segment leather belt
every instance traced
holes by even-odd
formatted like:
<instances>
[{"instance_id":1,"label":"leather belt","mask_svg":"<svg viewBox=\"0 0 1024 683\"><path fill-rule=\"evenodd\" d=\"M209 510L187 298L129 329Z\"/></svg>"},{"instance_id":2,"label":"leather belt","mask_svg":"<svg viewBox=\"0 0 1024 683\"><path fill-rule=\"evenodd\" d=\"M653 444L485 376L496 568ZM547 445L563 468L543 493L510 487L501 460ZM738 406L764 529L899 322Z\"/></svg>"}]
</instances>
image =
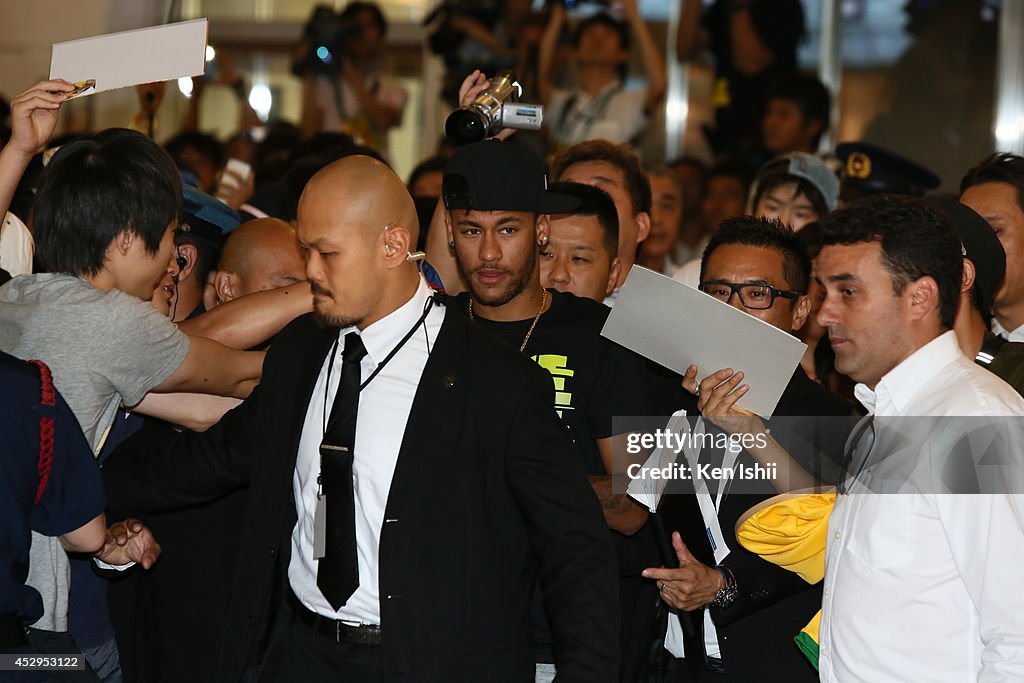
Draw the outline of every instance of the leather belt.
<instances>
[{"instance_id":1,"label":"leather belt","mask_svg":"<svg viewBox=\"0 0 1024 683\"><path fill-rule=\"evenodd\" d=\"M309 610L296 599L293 602L293 608L298 619L320 636L332 639L339 643L355 644L371 647L376 647L382 645L382 635L380 626L371 624L357 625L352 625L320 615Z\"/></svg>"},{"instance_id":2,"label":"leather belt","mask_svg":"<svg viewBox=\"0 0 1024 683\"><path fill-rule=\"evenodd\" d=\"M23 617L16 615L0 614L0 650L12 650L24 647L28 645Z\"/></svg>"}]
</instances>

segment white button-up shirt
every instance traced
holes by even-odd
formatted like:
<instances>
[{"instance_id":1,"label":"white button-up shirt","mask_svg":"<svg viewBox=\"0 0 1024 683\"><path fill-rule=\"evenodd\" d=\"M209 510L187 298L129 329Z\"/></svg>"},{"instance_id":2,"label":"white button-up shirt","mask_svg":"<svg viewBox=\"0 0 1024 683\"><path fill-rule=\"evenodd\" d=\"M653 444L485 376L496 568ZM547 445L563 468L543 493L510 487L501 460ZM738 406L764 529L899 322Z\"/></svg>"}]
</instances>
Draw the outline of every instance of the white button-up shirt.
<instances>
[{"instance_id":1,"label":"white button-up shirt","mask_svg":"<svg viewBox=\"0 0 1024 683\"><path fill-rule=\"evenodd\" d=\"M320 471L319 447L324 433L324 410L329 416L340 382L345 334L357 330L353 326L340 330L334 365L328 377L329 353L322 367L308 406L299 444L292 485L299 519L292 533L288 578L292 590L305 607L321 615L354 623L379 624L378 549L388 495L406 425L420 378L446 313L443 307L433 305L424 322L408 341L360 393L354 447L353 478L359 585L345 606L335 612L316 585L318 560L314 559L313 540L318 475ZM415 295L400 308L359 332L367 352L361 363L361 377L364 382L421 317L432 293L422 277Z\"/></svg>"},{"instance_id":2,"label":"white button-up shirt","mask_svg":"<svg viewBox=\"0 0 1024 683\"><path fill-rule=\"evenodd\" d=\"M831 683L936 682L964 683L1024 680L1024 592L1020 587L1024 555L1024 495L885 494L857 493L839 496L829 521L819 658L820 680ZM1024 416L1024 401L1010 386L963 355L952 331L926 344L883 377L874 390L859 384L854 392L870 413L883 417L908 416Z\"/></svg>"},{"instance_id":3,"label":"white button-up shirt","mask_svg":"<svg viewBox=\"0 0 1024 683\"><path fill-rule=\"evenodd\" d=\"M1021 326L1012 331L1006 330L998 321L994 316L991 321L991 328L993 333L1012 342L1024 342L1024 325Z\"/></svg>"}]
</instances>

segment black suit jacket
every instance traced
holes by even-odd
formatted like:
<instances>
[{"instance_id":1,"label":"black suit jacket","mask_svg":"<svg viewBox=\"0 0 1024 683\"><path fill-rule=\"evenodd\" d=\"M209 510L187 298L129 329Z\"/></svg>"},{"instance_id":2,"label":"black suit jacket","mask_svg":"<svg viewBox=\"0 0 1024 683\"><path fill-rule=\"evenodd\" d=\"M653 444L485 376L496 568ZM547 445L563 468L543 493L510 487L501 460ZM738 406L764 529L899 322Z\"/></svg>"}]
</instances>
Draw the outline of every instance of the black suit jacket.
<instances>
[{"instance_id":1,"label":"black suit jacket","mask_svg":"<svg viewBox=\"0 0 1024 683\"><path fill-rule=\"evenodd\" d=\"M385 660L392 663L395 681L533 681L534 663L529 604L538 572L551 619L560 681L614 681L617 675L619 623L614 555L600 508L553 409L553 384L542 369L449 311L419 382L391 485L379 547L379 589ZM250 489L233 588L229 601L217 680L235 681L260 658L287 590L290 537L296 518L292 481L298 443L312 389L337 331L319 330L309 315L297 319L280 335L268 354L261 384L246 401L205 434L183 434L158 452L139 452L104 471L113 508L128 510L152 510L199 503L247 482Z\"/></svg>"},{"instance_id":2,"label":"black suit jacket","mask_svg":"<svg viewBox=\"0 0 1024 683\"><path fill-rule=\"evenodd\" d=\"M722 651L724 675L705 674L701 679L720 681L779 683L813 683L819 676L792 640L821 607L821 586L808 584L796 574L771 563L741 546L735 536L736 522L750 507L778 493L768 482L757 491L734 482L723 498L718 515L724 540L731 551L721 564L730 569L736 578L738 593L736 600L727 608L710 608ZM855 423L852 405L810 380L798 366L773 414L783 419L770 421L768 427L781 446L807 469L815 471L827 481L838 473L846 436ZM659 510L667 531L678 530L698 560L713 567L715 563L699 509L692 495L663 496ZM808 443L814 443L826 456L823 463L811 463ZM744 450L737 459L737 464L752 467L756 461ZM792 420L798 418L831 417L836 419L819 421L815 419ZM701 645L694 643L688 651L700 652Z\"/></svg>"}]
</instances>

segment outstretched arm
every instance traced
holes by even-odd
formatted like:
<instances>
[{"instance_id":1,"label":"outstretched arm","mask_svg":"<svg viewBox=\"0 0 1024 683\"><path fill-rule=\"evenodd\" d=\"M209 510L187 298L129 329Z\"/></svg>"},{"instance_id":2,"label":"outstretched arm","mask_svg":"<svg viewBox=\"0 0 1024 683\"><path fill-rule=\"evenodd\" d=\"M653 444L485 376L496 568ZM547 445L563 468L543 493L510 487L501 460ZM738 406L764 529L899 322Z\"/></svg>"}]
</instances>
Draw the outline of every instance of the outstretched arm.
<instances>
[{"instance_id":1,"label":"outstretched arm","mask_svg":"<svg viewBox=\"0 0 1024 683\"><path fill-rule=\"evenodd\" d=\"M566 12L562 2L552 3L550 15L540 43L537 75L538 79L537 83L539 98L543 104L549 105L552 91L554 60L559 38L566 16Z\"/></svg>"},{"instance_id":2,"label":"outstretched arm","mask_svg":"<svg viewBox=\"0 0 1024 683\"><path fill-rule=\"evenodd\" d=\"M67 94L75 89L75 85L63 80L49 80L37 83L14 98L11 103L12 136L9 142L0 152L0 218L7 211L16 189L27 166L39 148L49 140L56 126L61 105L67 100Z\"/></svg>"},{"instance_id":3,"label":"outstretched arm","mask_svg":"<svg viewBox=\"0 0 1024 683\"><path fill-rule=\"evenodd\" d=\"M736 3L740 6L733 10L730 16L730 27L733 62L740 73L746 75L757 75L769 67L775 60L775 56L758 32L752 17L748 3Z\"/></svg>"},{"instance_id":4,"label":"outstretched arm","mask_svg":"<svg viewBox=\"0 0 1024 683\"><path fill-rule=\"evenodd\" d=\"M707 42L707 35L700 23L700 17L702 6L701 0L680 0L683 4L681 9L680 20L677 30L676 43L676 57L681 62L689 62L696 58L704 48Z\"/></svg>"},{"instance_id":5,"label":"outstretched arm","mask_svg":"<svg viewBox=\"0 0 1024 683\"><path fill-rule=\"evenodd\" d=\"M239 405L240 399L203 394L180 393L168 394L148 393L140 403L133 408L133 412L156 418L185 429L200 432L205 431L215 424L230 410Z\"/></svg>"},{"instance_id":6,"label":"outstretched arm","mask_svg":"<svg viewBox=\"0 0 1024 683\"><path fill-rule=\"evenodd\" d=\"M210 339L235 349L248 349L260 345L275 335L294 319L312 310L312 298L309 282L300 282L290 286L245 295L220 305L196 317L177 324L180 330L191 336Z\"/></svg>"},{"instance_id":7,"label":"outstretched arm","mask_svg":"<svg viewBox=\"0 0 1024 683\"><path fill-rule=\"evenodd\" d=\"M200 337L190 337L189 350L184 360L171 375L152 390L159 393L189 392L246 398L261 378L264 353L238 351L211 340Z\"/></svg>"},{"instance_id":8,"label":"outstretched arm","mask_svg":"<svg viewBox=\"0 0 1024 683\"><path fill-rule=\"evenodd\" d=\"M647 78L645 105L645 110L652 111L663 98L667 89L667 79L664 55L658 47L650 28L638 10L637 0L623 0L622 8L623 14L633 33L636 37L642 60L644 72Z\"/></svg>"},{"instance_id":9,"label":"outstretched arm","mask_svg":"<svg viewBox=\"0 0 1024 683\"><path fill-rule=\"evenodd\" d=\"M307 74L303 77L302 86L302 103L300 121L300 131L304 137L310 136L320 131L323 115L317 99L317 83L316 76L312 74Z\"/></svg>"}]
</instances>

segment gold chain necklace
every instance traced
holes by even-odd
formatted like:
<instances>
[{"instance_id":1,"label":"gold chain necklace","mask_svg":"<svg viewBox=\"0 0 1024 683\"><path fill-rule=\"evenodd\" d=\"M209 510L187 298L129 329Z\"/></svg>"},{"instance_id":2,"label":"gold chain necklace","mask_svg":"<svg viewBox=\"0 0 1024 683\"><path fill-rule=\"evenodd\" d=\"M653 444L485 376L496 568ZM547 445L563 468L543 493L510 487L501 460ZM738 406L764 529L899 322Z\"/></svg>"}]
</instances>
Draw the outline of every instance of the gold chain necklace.
<instances>
[{"instance_id":1,"label":"gold chain necklace","mask_svg":"<svg viewBox=\"0 0 1024 683\"><path fill-rule=\"evenodd\" d=\"M540 308L533 320L529 329L524 338L519 351L524 352L525 348L538 322L545 309L547 303L548 293L546 289L542 289L542 299ZM468 307L468 315L471 320L475 320L473 312L473 300L470 296Z\"/></svg>"}]
</instances>

